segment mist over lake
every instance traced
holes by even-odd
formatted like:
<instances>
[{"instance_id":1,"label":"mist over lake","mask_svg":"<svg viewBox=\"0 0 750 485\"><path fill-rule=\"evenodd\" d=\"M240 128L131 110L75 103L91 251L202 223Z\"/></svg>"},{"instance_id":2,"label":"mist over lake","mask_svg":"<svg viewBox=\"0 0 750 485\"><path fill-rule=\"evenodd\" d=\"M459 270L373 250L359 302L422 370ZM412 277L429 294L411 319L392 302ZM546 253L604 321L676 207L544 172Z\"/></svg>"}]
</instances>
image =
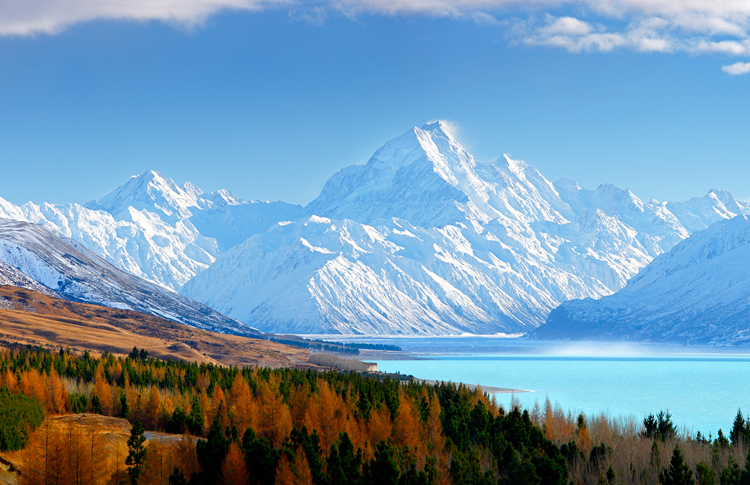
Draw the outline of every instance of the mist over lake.
<instances>
[{"instance_id":1,"label":"mist over lake","mask_svg":"<svg viewBox=\"0 0 750 485\"><path fill-rule=\"evenodd\" d=\"M542 342L486 337L462 337L458 338L405 338L365 339L374 342L401 346L407 356L405 360L376 360L380 371L406 374L425 379L532 391L513 394L524 407L531 408L536 400L543 406L546 398L574 412L596 413L606 412L612 416L634 416L639 420L648 414L668 409L678 427L715 436L720 428L727 435L738 408L750 411L750 353L747 349L728 347L669 346L649 344ZM497 394L498 401L508 408L512 394Z\"/></svg>"}]
</instances>

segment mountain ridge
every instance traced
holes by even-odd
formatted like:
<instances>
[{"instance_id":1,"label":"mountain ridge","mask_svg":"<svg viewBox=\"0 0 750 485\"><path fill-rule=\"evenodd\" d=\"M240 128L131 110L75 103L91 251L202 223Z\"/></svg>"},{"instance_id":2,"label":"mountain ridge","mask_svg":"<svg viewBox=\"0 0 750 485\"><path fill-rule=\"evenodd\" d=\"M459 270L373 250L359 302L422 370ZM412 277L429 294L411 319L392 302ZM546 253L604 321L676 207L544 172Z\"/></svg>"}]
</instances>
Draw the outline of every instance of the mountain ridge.
<instances>
[{"instance_id":1,"label":"mountain ridge","mask_svg":"<svg viewBox=\"0 0 750 485\"><path fill-rule=\"evenodd\" d=\"M52 291L43 291L48 295L88 303L93 303L115 308L139 311L200 328L247 335L258 335L257 331L184 296L125 272L111 265L75 241L62 239L40 225L0 218L0 268L25 275L32 283L22 281L24 287L38 291L40 285Z\"/></svg>"},{"instance_id":2,"label":"mountain ridge","mask_svg":"<svg viewBox=\"0 0 750 485\"><path fill-rule=\"evenodd\" d=\"M346 167L331 177L317 198L304 207L280 202L246 202L225 191L206 193L189 183L178 185L153 170L133 177L111 192L87 204L15 206L0 198L0 216L38 223L78 243L123 270L185 294L250 325L277 332L404 334L524 333L543 323L551 310L569 299L606 296L620 289L646 265L697 230L718 220L750 212L750 208L719 189L682 203L643 201L630 191L606 183L591 191L566 178L552 183L530 165L505 155L491 162L478 162L455 139L445 123L438 122L411 129L384 144L365 164Z\"/></svg>"},{"instance_id":3,"label":"mountain ridge","mask_svg":"<svg viewBox=\"0 0 750 485\"><path fill-rule=\"evenodd\" d=\"M532 333L531 337L544 339L555 338L680 342L691 344L750 345L750 279L747 275L750 264L750 219L742 214L730 219L718 221L707 228L696 232L669 252L656 258L621 290L598 300L584 299L565 302L551 312L546 322Z\"/></svg>"}]
</instances>

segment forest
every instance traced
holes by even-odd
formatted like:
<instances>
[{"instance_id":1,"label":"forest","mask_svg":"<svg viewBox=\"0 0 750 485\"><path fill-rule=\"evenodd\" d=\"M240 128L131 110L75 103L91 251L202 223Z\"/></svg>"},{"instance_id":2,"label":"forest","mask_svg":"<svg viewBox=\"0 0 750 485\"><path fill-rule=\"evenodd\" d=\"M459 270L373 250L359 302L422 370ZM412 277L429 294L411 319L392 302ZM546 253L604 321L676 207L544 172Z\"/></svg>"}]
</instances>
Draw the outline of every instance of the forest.
<instances>
[{"instance_id":1,"label":"forest","mask_svg":"<svg viewBox=\"0 0 750 485\"><path fill-rule=\"evenodd\" d=\"M524 410L515 402L506 411L491 395L447 382L434 385L349 372L229 367L154 359L136 348L126 357L48 351L39 347L0 351L0 440L3 459L20 471L19 483L34 484L313 484L317 485L434 484L560 485L577 484L708 484L727 485L750 484L750 457L747 452L750 423L739 411L729 435L691 436L676 429L667 411L642 419L576 415L548 402Z\"/></svg>"}]
</instances>

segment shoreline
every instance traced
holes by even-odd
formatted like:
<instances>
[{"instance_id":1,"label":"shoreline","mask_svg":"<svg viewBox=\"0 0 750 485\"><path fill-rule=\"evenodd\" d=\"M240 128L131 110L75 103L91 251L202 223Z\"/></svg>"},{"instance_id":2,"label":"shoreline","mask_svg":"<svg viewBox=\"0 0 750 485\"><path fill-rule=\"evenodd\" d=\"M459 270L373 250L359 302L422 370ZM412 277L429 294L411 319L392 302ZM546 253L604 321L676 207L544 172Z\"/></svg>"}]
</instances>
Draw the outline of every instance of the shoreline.
<instances>
[{"instance_id":1,"label":"shoreline","mask_svg":"<svg viewBox=\"0 0 750 485\"><path fill-rule=\"evenodd\" d=\"M504 394L527 393L534 392L530 390L526 390L506 388L502 388L491 386L484 386L480 384L470 384L459 382L441 381L425 379L413 378L411 379L415 382L431 385L437 385L441 383L452 384L457 386L461 385L473 391L480 387L482 391L492 394Z\"/></svg>"}]
</instances>

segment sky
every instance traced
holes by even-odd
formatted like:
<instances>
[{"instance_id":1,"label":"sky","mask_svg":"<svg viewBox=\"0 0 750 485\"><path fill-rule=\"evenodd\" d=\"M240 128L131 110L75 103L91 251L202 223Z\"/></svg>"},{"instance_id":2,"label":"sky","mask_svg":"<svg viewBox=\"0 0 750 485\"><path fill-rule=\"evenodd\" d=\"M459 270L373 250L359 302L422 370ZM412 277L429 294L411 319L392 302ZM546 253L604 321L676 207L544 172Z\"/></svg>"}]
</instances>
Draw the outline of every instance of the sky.
<instances>
[{"instance_id":1,"label":"sky","mask_svg":"<svg viewBox=\"0 0 750 485\"><path fill-rule=\"evenodd\" d=\"M0 197L14 203L82 203L101 196L136 174L153 169L181 184L188 181L206 191L227 188L243 199L309 203L333 173L348 165L365 163L378 147L414 127L436 119L448 120L458 140L480 161L490 161L504 154L526 161L552 181L565 176L592 190L604 182L630 189L642 199L679 201L706 194L712 188L726 189L742 200L750 197L750 2L693 0L331 0L4 0L0 5Z\"/></svg>"}]
</instances>

